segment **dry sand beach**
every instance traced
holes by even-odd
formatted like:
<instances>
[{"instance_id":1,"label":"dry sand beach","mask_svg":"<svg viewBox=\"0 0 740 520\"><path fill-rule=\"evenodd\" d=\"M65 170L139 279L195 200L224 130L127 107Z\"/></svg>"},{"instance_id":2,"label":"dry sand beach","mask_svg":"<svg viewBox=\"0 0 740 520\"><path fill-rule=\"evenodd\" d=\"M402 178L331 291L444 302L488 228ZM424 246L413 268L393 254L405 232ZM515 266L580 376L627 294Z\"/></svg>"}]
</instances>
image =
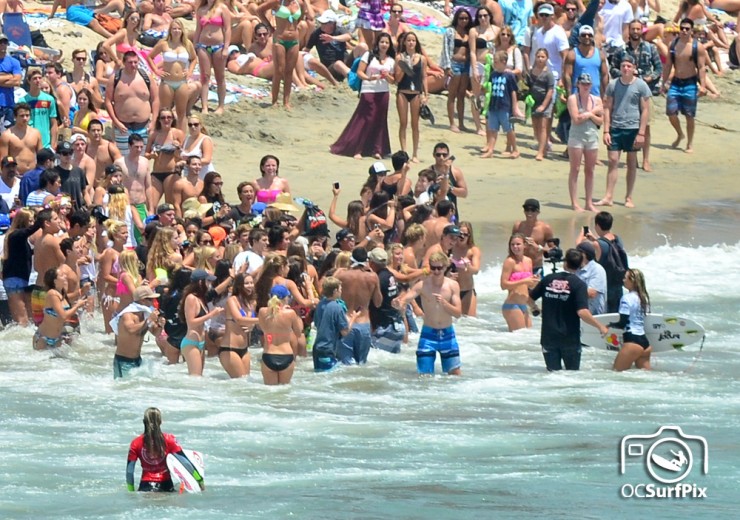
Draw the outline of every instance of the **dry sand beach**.
<instances>
[{"instance_id":1,"label":"dry sand beach","mask_svg":"<svg viewBox=\"0 0 740 520\"><path fill-rule=\"evenodd\" d=\"M337 138L356 106L357 96L343 83L339 88L295 92L292 98L293 111L269 107L269 100L242 99L236 104L228 105L224 116L207 115L205 123L216 144L214 164L226 181L225 190L228 200L235 200L235 187L240 181L254 179L259 173L258 165L260 157L270 152L281 159L281 174L289 179L294 196L307 197L327 209L331 198L331 185L335 180L341 183L340 209L358 196L372 159L359 160L331 155L328 146ZM627 209L621 204L624 194L624 172L622 168L615 195L616 205L610 210L618 217L639 225L642 215L696 206L700 201L733 200L738 198L735 149L740 129L737 114L740 90L740 71L726 71L724 77L713 78L723 96L716 100L702 98L699 104L694 155L669 147L675 136L664 114L665 100L661 97L655 98L656 113L653 124L652 173L639 170L635 193L636 209ZM463 217L497 234L521 214L521 204L525 198L534 197L542 201L542 219L563 222L563 236L589 222L591 214L575 214L570 208L567 189L568 161L558 156L565 146L556 144L550 159L536 163L530 126L519 125L517 131L522 157L516 160L502 158L484 159L477 158L483 138L471 133L453 134L447 129L446 96L433 94L429 104L436 117L436 126L422 120L420 154L422 164L411 168L412 181L422 166L432 162L432 148L439 140L448 143L466 177L470 194L460 205ZM71 68L69 57L74 48L94 48L99 38L88 29L59 20L59 26L43 31L51 46L64 49L65 66ZM431 56L438 58L442 37L429 32L419 32L422 42ZM398 118L393 95L388 117L392 149L398 149ZM605 187L606 166L597 166L594 196L600 197ZM227 74L228 81L268 87L266 83ZM664 15L673 17L676 1L663 7ZM435 13L430 9L414 2L413 8ZM579 194L583 194L583 176L579 180ZM606 152L601 148L600 158L606 161ZM81 37L70 36L70 32L81 33Z\"/></svg>"}]
</instances>

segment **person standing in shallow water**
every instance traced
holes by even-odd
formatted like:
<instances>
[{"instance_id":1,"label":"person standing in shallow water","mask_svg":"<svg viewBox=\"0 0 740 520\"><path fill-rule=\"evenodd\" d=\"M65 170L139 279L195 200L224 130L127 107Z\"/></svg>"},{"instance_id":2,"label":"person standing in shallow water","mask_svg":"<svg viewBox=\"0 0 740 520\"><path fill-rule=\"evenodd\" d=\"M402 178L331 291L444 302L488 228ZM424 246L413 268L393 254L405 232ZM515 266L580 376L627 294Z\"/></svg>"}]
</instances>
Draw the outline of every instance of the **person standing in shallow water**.
<instances>
[{"instance_id":1,"label":"person standing in shallow water","mask_svg":"<svg viewBox=\"0 0 740 520\"><path fill-rule=\"evenodd\" d=\"M161 427L162 418L160 410L156 408L148 408L145 412L143 420L144 426L144 433L133 440L130 445L126 470L126 479L128 490L134 492L134 471L137 459L142 461L142 474L139 488L139 492L170 492L174 491L171 475L166 463L167 454L173 454L193 476L204 491L205 487L203 479L185 455L174 435L162 432Z\"/></svg>"},{"instance_id":2,"label":"person standing in shallow water","mask_svg":"<svg viewBox=\"0 0 740 520\"><path fill-rule=\"evenodd\" d=\"M461 375L461 366L458 344L451 318L458 318L463 315L458 282L444 276L450 261L445 253L439 251L432 254L429 259L429 276L419 281L406 293L395 300L394 306L400 310L416 297L421 296L424 313L424 323L417 348L417 370L420 376L432 376L434 372L436 353L439 352L443 372L449 375Z\"/></svg>"}]
</instances>

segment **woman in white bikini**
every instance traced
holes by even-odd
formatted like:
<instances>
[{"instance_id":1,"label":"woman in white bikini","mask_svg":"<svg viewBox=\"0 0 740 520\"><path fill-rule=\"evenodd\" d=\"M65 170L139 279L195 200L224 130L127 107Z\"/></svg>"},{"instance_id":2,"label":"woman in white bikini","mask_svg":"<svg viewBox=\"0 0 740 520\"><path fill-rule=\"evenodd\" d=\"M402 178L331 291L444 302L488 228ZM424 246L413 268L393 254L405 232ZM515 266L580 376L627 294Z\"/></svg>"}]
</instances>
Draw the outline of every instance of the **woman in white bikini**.
<instances>
[{"instance_id":1,"label":"woman in white bikini","mask_svg":"<svg viewBox=\"0 0 740 520\"><path fill-rule=\"evenodd\" d=\"M187 120L188 133L181 147L180 155L181 159L185 160L189 157L196 156L201 159L201 169L199 173L199 179L204 179L206 174L216 169L212 163L214 144L201 120L198 116L191 115ZM184 171L187 175L187 166Z\"/></svg>"},{"instance_id":2,"label":"woman in white bikini","mask_svg":"<svg viewBox=\"0 0 740 520\"><path fill-rule=\"evenodd\" d=\"M174 106L180 130L186 132L186 114L189 113L197 97L201 87L200 83L191 79L197 62L194 46L184 32L183 25L181 19L175 19L170 24L167 38L159 41L147 56L147 61L151 70L162 80L159 87L160 106L170 108ZM162 54L162 61L160 66L156 66L153 59Z\"/></svg>"}]
</instances>

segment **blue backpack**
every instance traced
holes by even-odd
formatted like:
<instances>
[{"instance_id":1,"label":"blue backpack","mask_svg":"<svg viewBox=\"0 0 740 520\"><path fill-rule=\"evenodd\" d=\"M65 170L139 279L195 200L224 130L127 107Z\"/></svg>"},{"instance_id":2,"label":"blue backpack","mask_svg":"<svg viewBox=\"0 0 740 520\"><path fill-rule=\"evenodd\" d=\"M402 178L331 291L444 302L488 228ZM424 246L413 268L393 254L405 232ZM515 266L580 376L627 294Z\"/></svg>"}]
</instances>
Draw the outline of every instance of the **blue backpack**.
<instances>
[{"instance_id":1,"label":"blue backpack","mask_svg":"<svg viewBox=\"0 0 740 520\"><path fill-rule=\"evenodd\" d=\"M354 59L347 78L349 87L354 91L358 92L361 90L362 82L361 78L358 76L357 72L359 65L361 61L361 57L359 57Z\"/></svg>"}]
</instances>

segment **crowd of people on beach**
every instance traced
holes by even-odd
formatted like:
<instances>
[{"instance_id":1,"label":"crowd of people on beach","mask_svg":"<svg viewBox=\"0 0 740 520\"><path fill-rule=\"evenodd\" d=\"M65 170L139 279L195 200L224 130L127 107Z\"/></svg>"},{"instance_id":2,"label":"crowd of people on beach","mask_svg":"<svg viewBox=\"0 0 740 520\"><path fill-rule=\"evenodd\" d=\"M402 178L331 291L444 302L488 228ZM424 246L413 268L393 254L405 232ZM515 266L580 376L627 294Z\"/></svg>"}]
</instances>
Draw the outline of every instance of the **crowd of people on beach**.
<instances>
[{"instance_id":1,"label":"crowd of people on beach","mask_svg":"<svg viewBox=\"0 0 740 520\"><path fill-rule=\"evenodd\" d=\"M447 143L439 142L432 149L433 162L410 177L419 159L419 118L429 116L428 95L447 89L450 131L463 132L465 100L471 100L476 132L486 138L483 156L492 156L499 130L505 130L510 157L518 155L512 120L521 117L520 101L532 119L540 160L548 156L554 113L561 110L557 133L569 145L571 204L580 211L576 184L581 161L586 169L586 210L612 205L620 152L628 153L626 205L631 207L639 147L643 149L643 168L649 169L651 96L667 90L667 113L682 141L678 112L687 117L687 151L691 151L697 98L710 86L705 69L718 65L709 43L697 43L695 4L690 2L676 15L679 34L671 43L671 23L646 23L653 4L620 0L552 3L511 0L454 6L439 65L424 51L417 35L402 23L403 5L391 2L388 22L381 2L362 2L355 20L342 5L271 0L244 5L213 0L174 4L161 0L130 5L112 0L99 7L68 1L65 16L105 37L94 51L94 68L87 70L93 50L74 49L71 72L56 61L39 68L10 50L9 36L0 33L0 113L5 129L0 135L0 223L3 266L0 314L3 324L36 325L33 348L60 353L80 329L80 316L102 316L104 332L115 337L114 377L122 377L141 364L141 347L150 332L168 363L185 362L189 375L202 375L207 357L216 357L231 378L250 374L250 348L262 347L260 368L266 384L285 384L291 380L296 360L311 354L315 371L330 371L338 364L364 364L372 347L397 354L411 333L418 332L417 371L431 375L439 352L444 374L459 374L462 367L452 319L478 314L474 279L483 264L471 222L461 219L469 187ZM290 106L291 82L312 81L311 69L332 83L360 81L357 110L331 152L378 158L345 214L337 209L342 187L335 182L327 214L310 201L295 197L275 155L261 157L258 177L240 182L230 204L214 161L214 144L194 106L207 113L211 69L217 85L217 114L224 111L224 70L273 76L272 101L277 104L283 80L283 105ZM539 220L540 202L528 198L523 205L525 219L514 223L500 286L508 294L501 311L510 331L531 326L537 298L543 298L543 351L548 369L578 368L580 319L604 331L593 315L617 311L638 350L624 348L614 368L649 367L649 351L641 324L650 303L641 272L629 269L623 244L611 231L613 220L608 211L596 214L594 231L584 229L574 248L563 253L550 226ZM607 193L598 203L592 201L593 173L600 140L610 149ZM387 122L390 87L397 84L401 150L391 154ZM544 275L544 259L564 262L565 274ZM181 19L195 18L195 32L189 35ZM715 33L710 44L720 48L728 42ZM411 120L412 148L407 147L406 126ZM329 221L339 227L332 245ZM7 1L6 13L20 8Z\"/></svg>"}]
</instances>

